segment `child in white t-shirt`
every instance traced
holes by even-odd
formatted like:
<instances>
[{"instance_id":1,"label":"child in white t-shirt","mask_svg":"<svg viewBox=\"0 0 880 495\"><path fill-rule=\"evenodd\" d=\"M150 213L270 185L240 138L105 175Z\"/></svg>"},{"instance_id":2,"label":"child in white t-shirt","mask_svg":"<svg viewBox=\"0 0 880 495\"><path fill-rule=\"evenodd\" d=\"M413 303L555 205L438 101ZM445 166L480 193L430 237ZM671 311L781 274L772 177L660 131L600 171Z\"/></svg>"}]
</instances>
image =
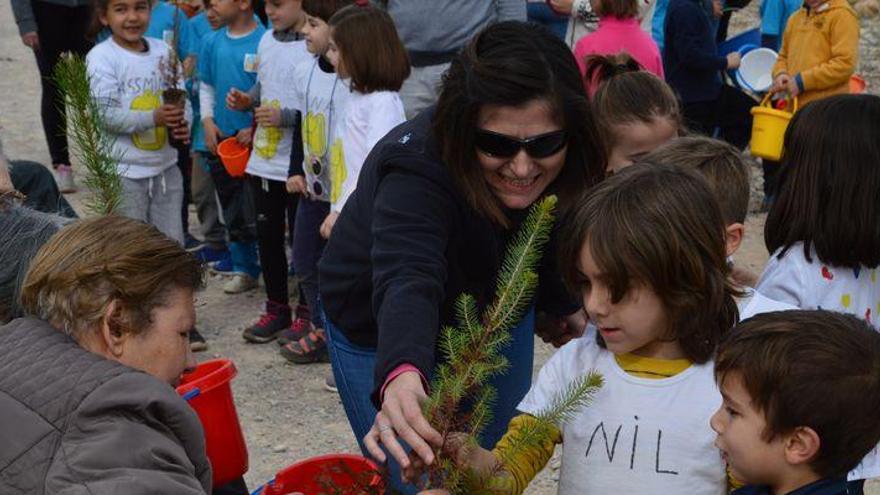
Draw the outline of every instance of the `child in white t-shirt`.
<instances>
[{"instance_id":1,"label":"child in white t-shirt","mask_svg":"<svg viewBox=\"0 0 880 495\"><path fill-rule=\"evenodd\" d=\"M489 474L493 488L504 487L496 493L520 493L549 459L556 443L562 443L562 462L558 493L569 495L620 493L658 494L687 493L726 495L728 486L724 464L708 422L722 400L714 381L712 358L719 341L737 321L736 290L729 281L721 212L706 182L693 171L663 164L625 168L593 188L569 213L560 242L560 257L569 285L580 292L592 325L586 335L563 346L543 367L535 383L518 408L523 414L514 418L508 431L492 452L468 446L459 461L484 475ZM605 383L588 405L559 426L541 447L515 454L512 462L503 462L518 435L574 381L593 370L602 374Z\"/></svg>"},{"instance_id":2,"label":"child in white t-shirt","mask_svg":"<svg viewBox=\"0 0 880 495\"><path fill-rule=\"evenodd\" d=\"M744 296L738 299L740 319L746 319L759 313L797 309L794 305L771 299L752 288L755 283L755 276L746 269L740 268L733 264L732 258L740 246L745 234L745 226L750 196L750 177L749 168L738 150L726 142L702 136L678 138L649 154L644 157L645 163L662 163L676 165L695 170L706 179L720 206L725 225L726 252L732 269L732 278L744 292Z\"/></svg>"},{"instance_id":3,"label":"child in white t-shirt","mask_svg":"<svg viewBox=\"0 0 880 495\"><path fill-rule=\"evenodd\" d=\"M880 330L880 287L877 271L880 255L880 148L877 138L880 133L880 97L872 95L838 95L810 103L796 114L787 131L780 181L780 194L769 213L765 228L765 241L768 251L773 253L757 286L757 290L769 297L806 309L822 309L853 314Z\"/></svg>"},{"instance_id":4,"label":"child in white t-shirt","mask_svg":"<svg viewBox=\"0 0 880 495\"><path fill-rule=\"evenodd\" d=\"M162 93L169 85L162 76L160 66L167 63L172 55L168 46L161 40L144 37L150 18L150 4L148 0L102 0L96 3L96 14L102 25L110 29L111 36L93 48L86 58L92 96L103 111L105 130L115 137L113 152L119 158L118 171L122 178L123 195L120 210L124 215L153 224L169 237L183 244L183 227L180 212L183 200L183 178L177 166L177 150L169 144L172 138L188 143L190 135L187 121L191 119L191 109L188 102L183 106L162 103ZM182 69L175 85L184 88Z\"/></svg>"},{"instance_id":5,"label":"child in white t-shirt","mask_svg":"<svg viewBox=\"0 0 880 495\"><path fill-rule=\"evenodd\" d=\"M343 118L338 120L341 130L339 137L331 146L331 210L321 227L321 234L328 239L337 217L356 186L361 167L373 146L392 129L406 120L402 102L397 92L410 72L408 57L391 18L382 10L368 6L352 5L337 12L330 20L331 36L327 55L340 77L349 79L351 91Z\"/></svg>"}]
</instances>

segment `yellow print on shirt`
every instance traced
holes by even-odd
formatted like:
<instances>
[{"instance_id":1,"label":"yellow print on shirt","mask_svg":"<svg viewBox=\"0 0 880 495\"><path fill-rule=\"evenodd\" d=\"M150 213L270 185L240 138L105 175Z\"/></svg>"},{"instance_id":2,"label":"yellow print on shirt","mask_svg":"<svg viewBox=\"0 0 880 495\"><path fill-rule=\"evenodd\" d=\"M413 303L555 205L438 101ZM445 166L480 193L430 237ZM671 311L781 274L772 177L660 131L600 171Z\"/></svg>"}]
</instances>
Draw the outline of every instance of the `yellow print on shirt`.
<instances>
[{"instance_id":1,"label":"yellow print on shirt","mask_svg":"<svg viewBox=\"0 0 880 495\"><path fill-rule=\"evenodd\" d=\"M257 128L254 138L254 149L260 157L268 160L274 157L277 152L279 143L282 137L282 132L277 126L266 126L260 125ZM280 102L277 100L267 100L263 99L261 106L277 109L280 109Z\"/></svg>"},{"instance_id":2,"label":"yellow print on shirt","mask_svg":"<svg viewBox=\"0 0 880 495\"><path fill-rule=\"evenodd\" d=\"M331 186L330 199L331 203L336 203L341 195L343 183L347 176L343 147L341 139L337 138L334 142L330 150L330 172Z\"/></svg>"},{"instance_id":3,"label":"yellow print on shirt","mask_svg":"<svg viewBox=\"0 0 880 495\"><path fill-rule=\"evenodd\" d=\"M306 150L306 155L310 154L315 156L322 157L326 154L327 150L326 134L325 131L326 119L323 113L314 114L308 111L303 124L303 130L304 142Z\"/></svg>"},{"instance_id":4,"label":"yellow print on shirt","mask_svg":"<svg viewBox=\"0 0 880 495\"><path fill-rule=\"evenodd\" d=\"M163 148L166 141L167 129L163 126L155 126L143 131L137 132L132 134L132 142L137 149L147 151L157 151ZM148 90L134 98L130 106L130 110L143 111L152 111L160 107L161 103L160 93Z\"/></svg>"}]
</instances>

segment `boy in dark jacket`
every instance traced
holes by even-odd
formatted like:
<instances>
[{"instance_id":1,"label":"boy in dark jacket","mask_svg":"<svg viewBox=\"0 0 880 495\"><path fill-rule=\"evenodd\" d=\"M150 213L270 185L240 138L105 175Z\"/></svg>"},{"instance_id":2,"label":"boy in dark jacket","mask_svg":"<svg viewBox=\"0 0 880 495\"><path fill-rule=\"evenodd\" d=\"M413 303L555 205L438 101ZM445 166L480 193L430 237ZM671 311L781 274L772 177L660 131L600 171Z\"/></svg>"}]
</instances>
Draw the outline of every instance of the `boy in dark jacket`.
<instances>
[{"instance_id":1,"label":"boy in dark jacket","mask_svg":"<svg viewBox=\"0 0 880 495\"><path fill-rule=\"evenodd\" d=\"M756 104L752 99L737 89L722 83L721 71L739 68L740 54L734 51L726 56L718 55L715 40L715 21L703 0L670 0L665 22L663 63L667 82L678 93L688 127L709 136L720 138L742 149L748 143L751 132L750 108Z\"/></svg>"},{"instance_id":2,"label":"boy in dark jacket","mask_svg":"<svg viewBox=\"0 0 880 495\"><path fill-rule=\"evenodd\" d=\"M861 493L861 481L847 483L847 477L857 479L877 475L878 464L876 447L880 437L880 424L875 418L880 399L880 336L867 323L852 316L833 312L796 310L761 314L739 323L719 346L714 373L724 401L709 422L718 435L715 442L728 464L730 475L747 484L733 495L841 495Z\"/></svg>"}]
</instances>

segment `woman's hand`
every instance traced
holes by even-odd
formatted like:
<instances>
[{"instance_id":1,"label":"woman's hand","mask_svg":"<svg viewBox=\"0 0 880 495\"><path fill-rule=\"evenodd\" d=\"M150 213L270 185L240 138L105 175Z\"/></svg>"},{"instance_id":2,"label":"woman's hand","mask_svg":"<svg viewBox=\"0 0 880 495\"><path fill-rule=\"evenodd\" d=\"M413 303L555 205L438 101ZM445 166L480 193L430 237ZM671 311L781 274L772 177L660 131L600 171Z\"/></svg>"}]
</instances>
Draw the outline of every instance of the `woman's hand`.
<instances>
[{"instance_id":1,"label":"woman's hand","mask_svg":"<svg viewBox=\"0 0 880 495\"><path fill-rule=\"evenodd\" d=\"M551 343L556 347L560 347L571 340L582 336L587 324L586 314L582 309L572 314L564 317L554 316L543 313L537 315L535 323L535 332L546 343Z\"/></svg>"},{"instance_id":2,"label":"woman's hand","mask_svg":"<svg viewBox=\"0 0 880 495\"><path fill-rule=\"evenodd\" d=\"M490 476L497 471L500 465L500 461L492 451L483 448L469 439L469 434L456 432L448 435L443 445L443 451L447 458L452 459L459 468L466 469L473 473L477 473L481 476ZM410 453L410 465L401 471L403 482L415 484L424 474L427 466L416 454Z\"/></svg>"},{"instance_id":3,"label":"woman's hand","mask_svg":"<svg viewBox=\"0 0 880 495\"><path fill-rule=\"evenodd\" d=\"M398 440L398 436L407 443L425 466L430 465L435 461L434 448L442 445L442 436L428 422L422 413L422 405L427 399L420 375L414 371L405 371L398 376L386 386L381 410L377 413L374 424L364 438L364 443L368 452L379 462L386 462L386 455L380 447L382 444L397 461L404 471L411 467L409 456Z\"/></svg>"},{"instance_id":4,"label":"woman's hand","mask_svg":"<svg viewBox=\"0 0 880 495\"><path fill-rule=\"evenodd\" d=\"M319 231L321 236L325 239L329 239L331 233L339 214L331 211L327 216L320 227Z\"/></svg>"},{"instance_id":5,"label":"woman's hand","mask_svg":"<svg viewBox=\"0 0 880 495\"><path fill-rule=\"evenodd\" d=\"M33 31L22 34L21 37L22 43L26 46L30 48L34 51L39 51L40 48L38 32Z\"/></svg>"},{"instance_id":6,"label":"woman's hand","mask_svg":"<svg viewBox=\"0 0 880 495\"><path fill-rule=\"evenodd\" d=\"M573 0L549 0L549 5L554 12L561 15L570 15L572 10Z\"/></svg>"}]
</instances>

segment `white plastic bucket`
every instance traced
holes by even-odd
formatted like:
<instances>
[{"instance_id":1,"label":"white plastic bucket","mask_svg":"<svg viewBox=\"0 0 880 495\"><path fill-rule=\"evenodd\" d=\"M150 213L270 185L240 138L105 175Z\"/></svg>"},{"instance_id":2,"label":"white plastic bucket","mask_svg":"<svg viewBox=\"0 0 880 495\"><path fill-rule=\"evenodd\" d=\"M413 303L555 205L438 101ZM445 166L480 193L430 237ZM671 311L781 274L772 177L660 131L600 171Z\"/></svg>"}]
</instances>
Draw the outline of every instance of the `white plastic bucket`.
<instances>
[{"instance_id":1,"label":"white plastic bucket","mask_svg":"<svg viewBox=\"0 0 880 495\"><path fill-rule=\"evenodd\" d=\"M772 69L778 56L776 52L767 48L758 48L747 52L742 58L739 69L737 71L737 81L743 88L756 93L767 91L773 84Z\"/></svg>"}]
</instances>

